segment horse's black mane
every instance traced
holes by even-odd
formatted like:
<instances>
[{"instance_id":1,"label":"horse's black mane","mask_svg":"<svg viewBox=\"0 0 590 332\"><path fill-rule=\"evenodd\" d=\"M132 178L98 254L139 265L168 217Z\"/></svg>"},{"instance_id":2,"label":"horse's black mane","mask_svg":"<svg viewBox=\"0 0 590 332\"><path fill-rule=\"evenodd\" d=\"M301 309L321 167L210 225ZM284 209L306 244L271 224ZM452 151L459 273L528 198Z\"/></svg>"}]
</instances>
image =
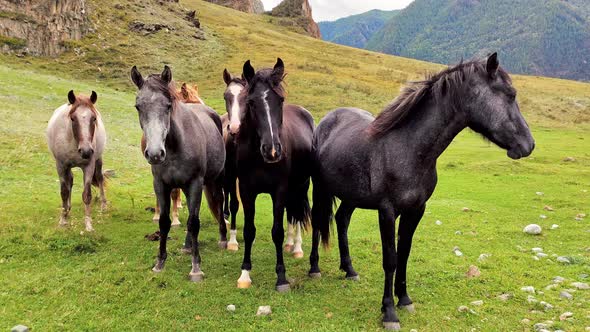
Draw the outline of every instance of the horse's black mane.
<instances>
[{"instance_id":1,"label":"horse's black mane","mask_svg":"<svg viewBox=\"0 0 590 332\"><path fill-rule=\"evenodd\" d=\"M444 96L449 95L450 99L451 107L456 107L460 102L461 93L465 88L463 83L472 75L486 72L486 62L479 60L472 60L467 62L462 61L456 66L450 67L438 73L429 75L423 80L408 83L402 90L400 95L383 111L376 118L369 126L367 130L372 136L380 136L386 133L400 125L410 112L428 96L435 100L439 100ZM510 82L510 77L502 68L498 68L497 74L506 82Z\"/></svg>"},{"instance_id":2,"label":"horse's black mane","mask_svg":"<svg viewBox=\"0 0 590 332\"><path fill-rule=\"evenodd\" d=\"M171 100L172 104L176 104L175 102L179 100L179 96L176 90L174 81L167 83L163 80L159 74L152 74L145 80L145 84L149 84L151 88L162 93L166 97Z\"/></svg>"},{"instance_id":3,"label":"horse's black mane","mask_svg":"<svg viewBox=\"0 0 590 332\"><path fill-rule=\"evenodd\" d=\"M265 68L258 71L252 79L247 86L247 90L254 86L258 83L263 83L271 86L275 92L281 97L286 97L286 91L284 87L283 81L286 75L285 73L282 77L273 77L273 68Z\"/></svg>"}]
</instances>

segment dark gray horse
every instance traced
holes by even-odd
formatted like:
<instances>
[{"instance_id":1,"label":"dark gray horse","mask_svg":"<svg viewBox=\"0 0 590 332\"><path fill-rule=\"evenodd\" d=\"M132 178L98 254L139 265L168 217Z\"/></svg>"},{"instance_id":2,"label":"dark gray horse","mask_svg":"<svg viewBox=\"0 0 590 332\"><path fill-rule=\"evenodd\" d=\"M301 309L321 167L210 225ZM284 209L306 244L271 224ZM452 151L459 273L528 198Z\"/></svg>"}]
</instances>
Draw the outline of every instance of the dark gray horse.
<instances>
[{"instance_id":1,"label":"dark gray horse","mask_svg":"<svg viewBox=\"0 0 590 332\"><path fill-rule=\"evenodd\" d=\"M225 159L225 152L219 116L207 106L180 102L173 85L171 70L167 65L161 75L150 75L145 80L134 65L131 74L132 80L139 89L136 99L136 107L138 111L140 124L146 139L145 157L152 166L154 186L161 212L159 221L160 233L160 243L159 254L153 272L159 272L163 269L167 255L166 248L167 237L171 226L170 213L170 193L175 188L181 188L186 195L189 214L187 223L188 231L186 243L192 245L192 269L189 275L191 280L197 282L202 280L204 275L201 269L201 260L199 252L198 237L200 226L199 214L203 187L213 215L219 224L220 239L219 243L221 247L227 247L226 226L222 216L223 196L223 171Z\"/></svg>"},{"instance_id":2,"label":"dark gray horse","mask_svg":"<svg viewBox=\"0 0 590 332\"><path fill-rule=\"evenodd\" d=\"M244 234L245 248L241 276L238 281L238 288L247 288L251 286L250 272L252 267L251 260L251 251L256 232L254 221L256 197L261 193L270 193L273 203L273 218L272 237L276 252L276 269L277 277L276 290L287 291L291 288L286 278L286 271L283 259L284 221L284 212L287 211L287 219L289 223L305 225L309 222L310 207L308 197L308 190L310 182L312 155L312 140L314 124L311 114L300 106L284 104L285 91L282 84L285 72L282 60L278 59L274 68L263 69L256 72L248 60L244 65L243 74L248 84L240 98L245 98L246 106L237 137L237 170L239 181L239 190L244 211Z\"/></svg>"},{"instance_id":3,"label":"dark gray horse","mask_svg":"<svg viewBox=\"0 0 590 332\"><path fill-rule=\"evenodd\" d=\"M382 245L385 282L382 306L384 328L399 329L400 325L394 306L392 281L395 273L395 293L399 300L398 306L413 310L412 302L406 291L406 269L413 235L423 215L426 202L434 191L437 182L436 161L457 134L467 127L472 129L507 151L509 158L518 159L530 155L535 145L527 124L521 114L516 99L516 92L507 73L501 68L495 53L486 60L463 63L443 71L423 81L408 85L399 97L375 119L367 112L359 109L343 108L332 111L319 124L314 134L314 154L316 168L314 176L312 220L313 236L310 276L320 277L318 249L319 239L328 246L334 198L342 200L335 216L341 261L340 268L346 272L346 278L357 279L358 275L353 268L349 252L347 231L353 211L357 208L378 210ZM395 220L401 215L397 250L395 244Z\"/></svg>"}]
</instances>

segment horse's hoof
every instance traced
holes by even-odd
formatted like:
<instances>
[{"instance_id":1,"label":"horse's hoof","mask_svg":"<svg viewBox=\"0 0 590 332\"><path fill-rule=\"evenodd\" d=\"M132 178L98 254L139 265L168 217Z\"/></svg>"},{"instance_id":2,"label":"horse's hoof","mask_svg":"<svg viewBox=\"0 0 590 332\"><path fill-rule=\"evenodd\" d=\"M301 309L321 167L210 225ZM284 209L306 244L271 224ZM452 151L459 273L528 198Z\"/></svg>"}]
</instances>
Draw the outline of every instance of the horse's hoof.
<instances>
[{"instance_id":1,"label":"horse's hoof","mask_svg":"<svg viewBox=\"0 0 590 332\"><path fill-rule=\"evenodd\" d=\"M174 220L171 225L173 227L178 227L182 225L180 221L178 220Z\"/></svg>"},{"instance_id":2,"label":"horse's hoof","mask_svg":"<svg viewBox=\"0 0 590 332\"><path fill-rule=\"evenodd\" d=\"M304 253L302 251L300 252L293 252L293 257L296 259L300 259L304 257Z\"/></svg>"},{"instance_id":3,"label":"horse's hoof","mask_svg":"<svg viewBox=\"0 0 590 332\"><path fill-rule=\"evenodd\" d=\"M311 272L308 274L310 278L315 279L320 279L321 277L321 272Z\"/></svg>"},{"instance_id":4,"label":"horse's hoof","mask_svg":"<svg viewBox=\"0 0 590 332\"><path fill-rule=\"evenodd\" d=\"M413 314L414 313L416 312L415 308L413 304L408 304L410 305L398 305L398 308L407 310L408 312Z\"/></svg>"},{"instance_id":5,"label":"horse's hoof","mask_svg":"<svg viewBox=\"0 0 590 332\"><path fill-rule=\"evenodd\" d=\"M58 227L60 227L64 228L69 226L69 223L67 222L59 222Z\"/></svg>"},{"instance_id":6,"label":"horse's hoof","mask_svg":"<svg viewBox=\"0 0 590 332\"><path fill-rule=\"evenodd\" d=\"M218 247L221 249L227 249L228 245L227 241L218 241Z\"/></svg>"},{"instance_id":7,"label":"horse's hoof","mask_svg":"<svg viewBox=\"0 0 590 332\"><path fill-rule=\"evenodd\" d=\"M200 272L193 273L189 273L189 280L196 283L201 282L204 280L204 274L201 270Z\"/></svg>"},{"instance_id":8,"label":"horse's hoof","mask_svg":"<svg viewBox=\"0 0 590 332\"><path fill-rule=\"evenodd\" d=\"M237 288L242 289L247 289L251 287L252 283L251 281L238 281L237 286Z\"/></svg>"},{"instance_id":9,"label":"horse's hoof","mask_svg":"<svg viewBox=\"0 0 590 332\"><path fill-rule=\"evenodd\" d=\"M182 254L184 254L188 255L192 254L192 248L183 248L185 247L181 248L181 250L180 250Z\"/></svg>"},{"instance_id":10,"label":"horse's hoof","mask_svg":"<svg viewBox=\"0 0 590 332\"><path fill-rule=\"evenodd\" d=\"M290 291L290 284L286 283L288 284L278 285L276 286L276 290L281 293L288 292Z\"/></svg>"},{"instance_id":11,"label":"horse's hoof","mask_svg":"<svg viewBox=\"0 0 590 332\"><path fill-rule=\"evenodd\" d=\"M159 223L159 217L153 217L152 219L153 223Z\"/></svg>"},{"instance_id":12,"label":"horse's hoof","mask_svg":"<svg viewBox=\"0 0 590 332\"><path fill-rule=\"evenodd\" d=\"M162 272L162 269L157 266L154 266L152 269L152 270L154 273L158 273Z\"/></svg>"},{"instance_id":13,"label":"horse's hoof","mask_svg":"<svg viewBox=\"0 0 590 332\"><path fill-rule=\"evenodd\" d=\"M293 249L293 245L291 244L285 244L284 247L284 251L288 253L290 253Z\"/></svg>"},{"instance_id":14,"label":"horse's hoof","mask_svg":"<svg viewBox=\"0 0 590 332\"><path fill-rule=\"evenodd\" d=\"M401 328L400 323L398 322L383 322L383 325L384 329L389 330L399 331Z\"/></svg>"},{"instance_id":15,"label":"horse's hoof","mask_svg":"<svg viewBox=\"0 0 590 332\"><path fill-rule=\"evenodd\" d=\"M346 278L347 280L356 281L360 281L360 277L357 273L357 275L349 275L351 276L347 275Z\"/></svg>"},{"instance_id":16,"label":"horse's hoof","mask_svg":"<svg viewBox=\"0 0 590 332\"><path fill-rule=\"evenodd\" d=\"M231 242L227 244L227 250L230 251L234 251L234 252L239 250L239 245L236 241L236 243L231 243Z\"/></svg>"}]
</instances>

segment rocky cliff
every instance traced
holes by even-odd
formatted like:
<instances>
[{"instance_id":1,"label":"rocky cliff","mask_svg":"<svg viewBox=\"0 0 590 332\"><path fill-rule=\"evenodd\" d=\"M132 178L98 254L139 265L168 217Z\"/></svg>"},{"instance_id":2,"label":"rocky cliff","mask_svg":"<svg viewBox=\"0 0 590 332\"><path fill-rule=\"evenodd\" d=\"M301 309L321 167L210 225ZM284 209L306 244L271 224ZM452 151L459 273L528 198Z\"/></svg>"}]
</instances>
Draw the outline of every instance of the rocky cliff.
<instances>
[{"instance_id":1,"label":"rocky cliff","mask_svg":"<svg viewBox=\"0 0 590 332\"><path fill-rule=\"evenodd\" d=\"M295 24L303 28L307 34L315 38L321 38L320 30L317 24L313 19L311 6L307 0L284 0L270 12L272 16L291 19Z\"/></svg>"},{"instance_id":2,"label":"rocky cliff","mask_svg":"<svg viewBox=\"0 0 590 332\"><path fill-rule=\"evenodd\" d=\"M85 0L0 0L0 46L4 51L17 49L22 52L34 55L55 56L65 50L64 41L81 39L84 34L90 30L90 25Z\"/></svg>"},{"instance_id":3,"label":"rocky cliff","mask_svg":"<svg viewBox=\"0 0 590 332\"><path fill-rule=\"evenodd\" d=\"M260 14L264 12L264 8L263 4L261 0L204 0L216 4L231 8L248 13Z\"/></svg>"}]
</instances>

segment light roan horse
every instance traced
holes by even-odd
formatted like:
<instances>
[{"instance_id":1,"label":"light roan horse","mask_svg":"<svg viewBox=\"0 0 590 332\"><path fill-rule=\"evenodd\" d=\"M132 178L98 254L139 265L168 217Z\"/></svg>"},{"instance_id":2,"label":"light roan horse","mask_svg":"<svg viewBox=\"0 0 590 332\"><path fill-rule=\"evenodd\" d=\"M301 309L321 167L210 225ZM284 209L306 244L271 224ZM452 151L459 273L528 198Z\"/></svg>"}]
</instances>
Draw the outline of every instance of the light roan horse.
<instances>
[{"instance_id":1,"label":"light roan horse","mask_svg":"<svg viewBox=\"0 0 590 332\"><path fill-rule=\"evenodd\" d=\"M134 65L131 72L131 78L139 90L136 99L136 108L138 112L140 125L146 138L145 158L151 164L154 187L161 211L159 223L160 233L160 244L159 253L153 271L160 272L164 267L167 256L166 248L168 235L171 227L170 210L170 193L175 188L181 188L186 196L189 215L187 223L188 231L185 243L191 246L192 260L192 268L188 278L194 282L202 281L204 277L202 270L198 238L200 227L199 217L203 188L213 215L219 225L219 245L224 248L227 246L225 222L222 215L223 201L223 174L225 154L220 118L211 108L197 104L186 104L180 101L175 91L170 68L166 66L160 75L155 74L144 78Z\"/></svg>"},{"instance_id":2,"label":"light roan horse","mask_svg":"<svg viewBox=\"0 0 590 332\"><path fill-rule=\"evenodd\" d=\"M334 198L339 198L341 202L335 215L340 253L340 268L346 272L346 278L357 279L358 275L352 266L349 252L347 231L353 211L357 208L378 210L382 246L385 281L382 306L384 328L400 329L399 320L394 307L393 290L393 278L395 272L395 293L399 300L398 306L413 310L412 302L407 292L406 281L407 264L413 235L425 210L425 204L433 192L437 183L436 160L463 128L471 128L507 151L509 158L518 159L530 155L535 145L529 128L520 112L510 77L500 66L495 53L485 60L462 63L421 81L408 85L397 99L375 119L366 111L350 108L340 108L325 116L314 133L314 155L315 161L312 216L313 236L310 276L320 277L318 246L320 238L327 246ZM395 220L401 215L397 248L395 244Z\"/></svg>"},{"instance_id":3,"label":"light roan horse","mask_svg":"<svg viewBox=\"0 0 590 332\"><path fill-rule=\"evenodd\" d=\"M178 93L182 102L192 104L200 104L205 105L205 104L198 94L198 89L197 84L191 87L185 83L183 83ZM179 220L179 209L182 208L181 192L180 188L176 188L171 191L172 207L172 226L180 226L181 224ZM152 219L155 222L159 222L160 211L159 204L156 199L156 205L154 215ZM145 135L142 135L141 142L141 149L142 153L145 151L146 147Z\"/></svg>"},{"instance_id":4,"label":"light roan horse","mask_svg":"<svg viewBox=\"0 0 590 332\"><path fill-rule=\"evenodd\" d=\"M310 182L312 155L311 146L314 127L313 118L307 110L299 106L284 104L285 92L282 84L285 73L283 61L279 58L273 69L268 68L256 72L248 60L244 65L243 75L248 83L240 98L245 98L246 109L243 115L237 139L237 170L239 181L239 190L244 212L244 236L245 248L241 275L238 281L238 288L247 288L251 286L250 272L252 267L251 260L251 251L256 232L254 221L256 197L261 193L269 193L273 202L273 218L272 237L276 252L276 271L277 275L276 290L281 291L288 291L290 286L286 278L286 271L283 258L284 223L284 213L286 208L288 222L305 226L309 221L310 209L308 197L308 190Z\"/></svg>"},{"instance_id":5,"label":"light roan horse","mask_svg":"<svg viewBox=\"0 0 590 332\"><path fill-rule=\"evenodd\" d=\"M47 129L47 140L49 148L55 158L57 171L60 180L62 204L62 211L59 223L60 226L68 225L68 219L71 208L71 196L73 181L72 167L79 167L83 170L84 188L82 196L85 207L85 231L93 231L91 212L91 206L92 198L91 185L98 186L100 191L101 205L101 210L106 209L107 201L105 196L102 156L106 141L106 131L100 114L95 105L97 101L97 94L93 90L90 97L80 95L76 96L72 90L68 92L68 104L63 105L54 111L53 115L49 121Z\"/></svg>"}]
</instances>

